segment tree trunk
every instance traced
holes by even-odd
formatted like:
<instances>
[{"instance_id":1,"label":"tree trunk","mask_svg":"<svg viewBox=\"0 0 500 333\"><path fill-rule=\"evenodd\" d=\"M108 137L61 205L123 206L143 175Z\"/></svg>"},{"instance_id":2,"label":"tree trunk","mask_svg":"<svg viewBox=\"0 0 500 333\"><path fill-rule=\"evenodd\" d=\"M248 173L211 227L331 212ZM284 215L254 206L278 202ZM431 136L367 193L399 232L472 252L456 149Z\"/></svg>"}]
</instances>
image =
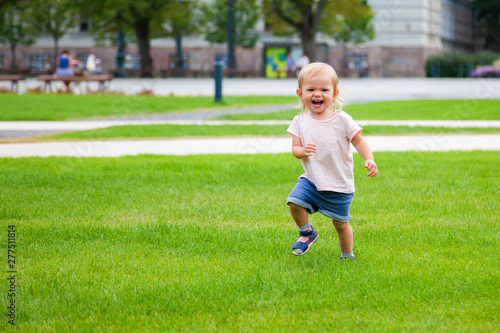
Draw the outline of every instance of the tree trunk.
<instances>
[{"instance_id":1,"label":"tree trunk","mask_svg":"<svg viewBox=\"0 0 500 333\"><path fill-rule=\"evenodd\" d=\"M141 77L153 77L153 63L150 51L150 30L149 19L145 18L136 18L134 21L134 28L135 32L138 42L140 57L141 66L142 72Z\"/></svg>"},{"instance_id":2,"label":"tree trunk","mask_svg":"<svg viewBox=\"0 0 500 333\"><path fill-rule=\"evenodd\" d=\"M17 65L16 52L17 44L13 43L10 44L11 48L11 54L12 58L11 63L11 69L15 70L16 68L17 70Z\"/></svg>"},{"instance_id":3,"label":"tree trunk","mask_svg":"<svg viewBox=\"0 0 500 333\"><path fill-rule=\"evenodd\" d=\"M54 40L54 55L52 63L52 70L54 74L57 69L58 61L59 49L58 40L60 39L55 36L53 36Z\"/></svg>"},{"instance_id":4,"label":"tree trunk","mask_svg":"<svg viewBox=\"0 0 500 333\"><path fill-rule=\"evenodd\" d=\"M177 37L175 38L176 42L177 57L176 62L176 68L183 68L184 66L183 58L182 45L182 37Z\"/></svg>"},{"instance_id":5,"label":"tree trunk","mask_svg":"<svg viewBox=\"0 0 500 333\"><path fill-rule=\"evenodd\" d=\"M303 29L300 34L301 39L304 52L305 55L309 58L310 62L314 62L318 60L317 58L316 47L316 33L310 29Z\"/></svg>"},{"instance_id":6,"label":"tree trunk","mask_svg":"<svg viewBox=\"0 0 500 333\"><path fill-rule=\"evenodd\" d=\"M346 44L342 44L342 47L344 59L344 66L343 75L345 75L348 71L348 49Z\"/></svg>"},{"instance_id":7,"label":"tree trunk","mask_svg":"<svg viewBox=\"0 0 500 333\"><path fill-rule=\"evenodd\" d=\"M236 0L228 0L227 2L228 8L228 12L227 17L228 21L227 28L227 37L228 51L228 55L227 64L228 68L235 68L234 58L234 31L235 33L234 26L234 8Z\"/></svg>"}]
</instances>

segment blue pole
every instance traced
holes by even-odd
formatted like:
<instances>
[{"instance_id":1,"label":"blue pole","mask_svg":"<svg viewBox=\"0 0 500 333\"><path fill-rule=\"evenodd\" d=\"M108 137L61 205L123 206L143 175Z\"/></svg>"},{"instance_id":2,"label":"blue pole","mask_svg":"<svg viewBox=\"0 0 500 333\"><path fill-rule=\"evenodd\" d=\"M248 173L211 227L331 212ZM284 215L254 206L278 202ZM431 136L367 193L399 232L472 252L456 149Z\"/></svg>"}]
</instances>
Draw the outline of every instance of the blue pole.
<instances>
[{"instance_id":1,"label":"blue pole","mask_svg":"<svg viewBox=\"0 0 500 333\"><path fill-rule=\"evenodd\" d=\"M177 37L176 40L177 58L176 67L178 68L182 68L184 67L182 49L182 39L181 37Z\"/></svg>"},{"instance_id":2,"label":"blue pole","mask_svg":"<svg viewBox=\"0 0 500 333\"><path fill-rule=\"evenodd\" d=\"M223 69L224 61L219 57L215 59L214 70L215 90L215 99L214 97L215 102L219 102L222 101L222 89Z\"/></svg>"}]
</instances>

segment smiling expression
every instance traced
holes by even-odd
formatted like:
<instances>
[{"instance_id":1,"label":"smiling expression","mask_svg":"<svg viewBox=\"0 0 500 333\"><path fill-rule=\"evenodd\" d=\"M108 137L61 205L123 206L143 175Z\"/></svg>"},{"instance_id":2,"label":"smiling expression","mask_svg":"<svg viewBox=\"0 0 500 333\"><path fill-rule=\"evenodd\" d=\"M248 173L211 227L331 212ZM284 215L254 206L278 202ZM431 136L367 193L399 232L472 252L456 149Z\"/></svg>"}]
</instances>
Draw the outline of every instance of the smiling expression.
<instances>
[{"instance_id":1,"label":"smiling expression","mask_svg":"<svg viewBox=\"0 0 500 333\"><path fill-rule=\"evenodd\" d=\"M327 119L333 115L332 113L331 106L334 99L338 94L338 90L335 91L332 79L329 75L321 74L322 73L316 75L304 78L302 85L302 89L297 89L297 94L306 108L311 112L312 117L320 120Z\"/></svg>"}]
</instances>

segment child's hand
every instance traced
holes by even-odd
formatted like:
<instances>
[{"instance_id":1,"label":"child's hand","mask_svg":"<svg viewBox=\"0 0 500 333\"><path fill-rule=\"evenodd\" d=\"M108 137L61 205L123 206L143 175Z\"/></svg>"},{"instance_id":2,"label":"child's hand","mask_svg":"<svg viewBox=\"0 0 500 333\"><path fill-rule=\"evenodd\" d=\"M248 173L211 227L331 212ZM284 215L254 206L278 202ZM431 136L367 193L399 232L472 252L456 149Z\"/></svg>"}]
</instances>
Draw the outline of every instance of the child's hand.
<instances>
[{"instance_id":1,"label":"child's hand","mask_svg":"<svg viewBox=\"0 0 500 333\"><path fill-rule=\"evenodd\" d=\"M373 159L367 159L364 166L369 172L367 176L368 177L373 177L377 176L378 172L378 168L376 164Z\"/></svg>"},{"instance_id":2,"label":"child's hand","mask_svg":"<svg viewBox=\"0 0 500 333\"><path fill-rule=\"evenodd\" d=\"M316 153L316 144L314 143L309 143L304 146L306 147L303 147L303 152L305 156L312 156L313 153Z\"/></svg>"}]
</instances>

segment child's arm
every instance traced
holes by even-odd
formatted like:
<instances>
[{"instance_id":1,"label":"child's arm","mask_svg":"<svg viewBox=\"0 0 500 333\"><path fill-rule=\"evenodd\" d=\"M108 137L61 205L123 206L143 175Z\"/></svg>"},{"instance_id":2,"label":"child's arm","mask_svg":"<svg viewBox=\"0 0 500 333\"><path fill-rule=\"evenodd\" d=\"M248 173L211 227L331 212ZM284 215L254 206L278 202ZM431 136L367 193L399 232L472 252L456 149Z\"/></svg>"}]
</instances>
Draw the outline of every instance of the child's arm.
<instances>
[{"instance_id":1,"label":"child's arm","mask_svg":"<svg viewBox=\"0 0 500 333\"><path fill-rule=\"evenodd\" d=\"M352 138L351 142L358 152L363 158L365 161L364 167L368 169L369 173L368 173L367 177L375 177L378 173L378 168L375 162L374 163L374 158L370 148L367 143L361 135L361 130Z\"/></svg>"},{"instance_id":2,"label":"child's arm","mask_svg":"<svg viewBox=\"0 0 500 333\"><path fill-rule=\"evenodd\" d=\"M316 152L315 143L309 143L304 147L303 148L301 140L300 138L296 136L291 134L292 138L292 153L296 158L301 159L309 156L313 156L311 155Z\"/></svg>"}]
</instances>

